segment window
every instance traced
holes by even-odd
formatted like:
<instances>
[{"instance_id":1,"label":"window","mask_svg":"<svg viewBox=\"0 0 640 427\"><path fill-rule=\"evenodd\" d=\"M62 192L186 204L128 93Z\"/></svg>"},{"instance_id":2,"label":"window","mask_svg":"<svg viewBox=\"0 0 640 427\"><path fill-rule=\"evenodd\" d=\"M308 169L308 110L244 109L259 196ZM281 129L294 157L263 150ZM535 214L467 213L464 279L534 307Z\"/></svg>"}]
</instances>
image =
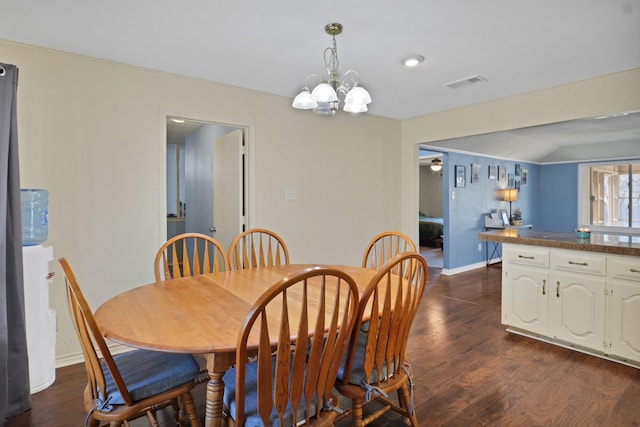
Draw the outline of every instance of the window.
<instances>
[{"instance_id":1,"label":"window","mask_svg":"<svg viewBox=\"0 0 640 427\"><path fill-rule=\"evenodd\" d=\"M579 213L581 225L590 227L594 230L619 231L623 232L634 231L640 231L640 163L620 162L616 163L580 165L580 175L581 179L580 188L582 189L579 200Z\"/></svg>"}]
</instances>

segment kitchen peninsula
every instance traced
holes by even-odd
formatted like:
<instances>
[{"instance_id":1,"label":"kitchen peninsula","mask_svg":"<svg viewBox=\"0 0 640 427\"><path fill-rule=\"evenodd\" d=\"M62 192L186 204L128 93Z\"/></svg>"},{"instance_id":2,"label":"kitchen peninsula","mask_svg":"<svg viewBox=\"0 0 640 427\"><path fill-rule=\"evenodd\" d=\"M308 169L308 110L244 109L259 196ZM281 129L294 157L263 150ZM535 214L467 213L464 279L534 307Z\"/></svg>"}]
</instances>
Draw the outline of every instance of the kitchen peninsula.
<instances>
[{"instance_id":1,"label":"kitchen peninsula","mask_svg":"<svg viewBox=\"0 0 640 427\"><path fill-rule=\"evenodd\" d=\"M520 334L640 368L640 236L591 232L589 238L581 239L574 233L548 232L523 229L507 229L479 233L479 239L503 244L501 322L507 326L507 331Z\"/></svg>"}]
</instances>

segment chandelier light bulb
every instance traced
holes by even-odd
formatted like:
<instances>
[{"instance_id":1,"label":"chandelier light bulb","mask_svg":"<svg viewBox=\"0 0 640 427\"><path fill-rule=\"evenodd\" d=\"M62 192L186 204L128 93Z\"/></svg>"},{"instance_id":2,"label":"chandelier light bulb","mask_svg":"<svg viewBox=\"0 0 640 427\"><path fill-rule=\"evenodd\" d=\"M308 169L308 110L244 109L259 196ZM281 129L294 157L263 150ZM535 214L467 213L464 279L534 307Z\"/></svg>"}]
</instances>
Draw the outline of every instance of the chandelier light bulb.
<instances>
[{"instance_id":1,"label":"chandelier light bulb","mask_svg":"<svg viewBox=\"0 0 640 427\"><path fill-rule=\"evenodd\" d=\"M367 112L368 110L367 105L365 104L345 104L343 108L343 111L353 113L358 113Z\"/></svg>"}]
</instances>

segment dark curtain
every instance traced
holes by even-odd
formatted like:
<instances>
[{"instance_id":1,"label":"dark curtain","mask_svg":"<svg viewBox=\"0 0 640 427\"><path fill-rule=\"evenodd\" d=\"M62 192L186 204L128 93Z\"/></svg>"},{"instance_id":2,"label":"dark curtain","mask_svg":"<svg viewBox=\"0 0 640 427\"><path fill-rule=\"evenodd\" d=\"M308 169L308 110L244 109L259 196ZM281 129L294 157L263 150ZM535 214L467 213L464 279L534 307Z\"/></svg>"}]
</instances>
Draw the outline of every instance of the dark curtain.
<instances>
[{"instance_id":1,"label":"dark curtain","mask_svg":"<svg viewBox=\"0 0 640 427\"><path fill-rule=\"evenodd\" d=\"M19 167L16 110L16 103L18 76L18 70L15 66L0 63L0 421L29 409L31 405L25 319L23 278Z\"/></svg>"}]
</instances>

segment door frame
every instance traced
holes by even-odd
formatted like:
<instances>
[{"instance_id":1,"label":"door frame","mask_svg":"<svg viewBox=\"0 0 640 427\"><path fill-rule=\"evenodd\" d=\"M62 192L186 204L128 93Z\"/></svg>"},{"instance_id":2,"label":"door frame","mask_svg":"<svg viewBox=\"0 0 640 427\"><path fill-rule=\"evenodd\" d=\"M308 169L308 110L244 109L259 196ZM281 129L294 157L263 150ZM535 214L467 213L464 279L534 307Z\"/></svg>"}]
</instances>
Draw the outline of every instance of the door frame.
<instances>
[{"instance_id":1,"label":"door frame","mask_svg":"<svg viewBox=\"0 0 640 427\"><path fill-rule=\"evenodd\" d=\"M178 117L208 124L232 127L242 129L244 134L244 178L244 224L246 229L251 228L255 211L255 199L254 190L255 186L254 171L254 124L228 122L217 120L204 114L180 111L165 111L160 114L160 136L158 148L158 210L158 238L157 247L167 240L167 170L166 166L167 158L166 154L167 136L166 122L171 117Z\"/></svg>"}]
</instances>

